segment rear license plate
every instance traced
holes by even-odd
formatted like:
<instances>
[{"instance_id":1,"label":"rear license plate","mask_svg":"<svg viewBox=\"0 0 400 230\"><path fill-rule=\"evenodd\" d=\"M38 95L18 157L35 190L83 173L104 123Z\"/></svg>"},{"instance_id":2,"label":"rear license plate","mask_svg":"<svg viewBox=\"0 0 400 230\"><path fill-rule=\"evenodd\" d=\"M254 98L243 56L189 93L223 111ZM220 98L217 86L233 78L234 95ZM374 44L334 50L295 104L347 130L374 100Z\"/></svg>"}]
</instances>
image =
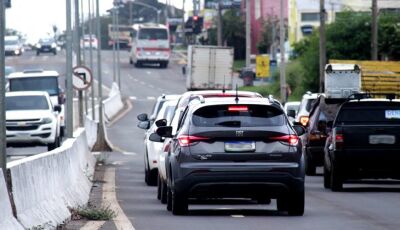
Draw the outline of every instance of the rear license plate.
<instances>
[{"instance_id":1,"label":"rear license plate","mask_svg":"<svg viewBox=\"0 0 400 230\"><path fill-rule=\"evenodd\" d=\"M251 152L255 151L255 142L253 141L234 141L230 142L225 142L225 151L228 152Z\"/></svg>"},{"instance_id":2,"label":"rear license plate","mask_svg":"<svg viewBox=\"0 0 400 230\"><path fill-rule=\"evenodd\" d=\"M395 136L391 135L370 135L369 138L369 143L372 144L395 144L396 140Z\"/></svg>"}]
</instances>

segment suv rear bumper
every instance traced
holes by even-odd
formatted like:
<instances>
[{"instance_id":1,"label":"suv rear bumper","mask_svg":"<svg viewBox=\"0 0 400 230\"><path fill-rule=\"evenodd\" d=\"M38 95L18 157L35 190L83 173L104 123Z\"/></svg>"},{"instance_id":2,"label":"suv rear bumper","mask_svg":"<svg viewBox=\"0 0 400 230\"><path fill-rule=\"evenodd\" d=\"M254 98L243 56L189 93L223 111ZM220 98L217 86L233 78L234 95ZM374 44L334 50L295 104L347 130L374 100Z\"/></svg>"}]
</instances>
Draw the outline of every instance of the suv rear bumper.
<instances>
[{"instance_id":1,"label":"suv rear bumper","mask_svg":"<svg viewBox=\"0 0 400 230\"><path fill-rule=\"evenodd\" d=\"M191 164L184 164L181 168L181 173L185 176L174 181L174 191L179 192L187 193L191 197L244 197L249 198L262 196L263 197L267 196L271 198L276 198L290 192L304 189L304 173L302 167L296 163L283 163L271 164L268 168L267 163L264 165L253 165L234 167L234 165L226 167L205 167L201 168Z\"/></svg>"}]
</instances>

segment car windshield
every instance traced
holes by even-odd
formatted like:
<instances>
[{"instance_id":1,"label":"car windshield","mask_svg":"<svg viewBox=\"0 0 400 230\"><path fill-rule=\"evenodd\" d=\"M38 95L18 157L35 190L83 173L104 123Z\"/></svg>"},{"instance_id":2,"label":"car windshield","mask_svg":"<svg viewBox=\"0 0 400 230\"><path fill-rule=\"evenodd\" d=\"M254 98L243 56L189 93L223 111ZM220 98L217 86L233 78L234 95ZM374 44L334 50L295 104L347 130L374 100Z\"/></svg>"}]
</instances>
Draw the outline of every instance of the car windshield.
<instances>
[{"instance_id":1,"label":"car windshield","mask_svg":"<svg viewBox=\"0 0 400 230\"><path fill-rule=\"evenodd\" d=\"M10 79L10 91L44 91L48 92L50 96L54 96L59 94L58 83L57 77L29 77L27 78L20 78Z\"/></svg>"},{"instance_id":2,"label":"car windshield","mask_svg":"<svg viewBox=\"0 0 400 230\"><path fill-rule=\"evenodd\" d=\"M47 110L49 109L49 105L47 100L45 96L33 96L29 95L31 96L12 96L6 97L6 111L25 110Z\"/></svg>"},{"instance_id":3,"label":"car windshield","mask_svg":"<svg viewBox=\"0 0 400 230\"><path fill-rule=\"evenodd\" d=\"M139 33L139 39L146 40L167 40L168 38L167 30L165 29L141 29Z\"/></svg>"},{"instance_id":4,"label":"car windshield","mask_svg":"<svg viewBox=\"0 0 400 230\"><path fill-rule=\"evenodd\" d=\"M5 40L4 43L5 41L5 45L17 45L18 44L18 40Z\"/></svg>"},{"instance_id":5,"label":"car windshield","mask_svg":"<svg viewBox=\"0 0 400 230\"><path fill-rule=\"evenodd\" d=\"M269 126L280 126L284 124L285 119L282 111L274 107L261 105L215 105L201 108L194 112L192 121L195 126L206 127L220 126L231 127L246 127Z\"/></svg>"},{"instance_id":6,"label":"car windshield","mask_svg":"<svg viewBox=\"0 0 400 230\"><path fill-rule=\"evenodd\" d=\"M44 44L50 44L54 42L54 40L50 38L48 39L41 39L39 42L39 43Z\"/></svg>"}]
</instances>

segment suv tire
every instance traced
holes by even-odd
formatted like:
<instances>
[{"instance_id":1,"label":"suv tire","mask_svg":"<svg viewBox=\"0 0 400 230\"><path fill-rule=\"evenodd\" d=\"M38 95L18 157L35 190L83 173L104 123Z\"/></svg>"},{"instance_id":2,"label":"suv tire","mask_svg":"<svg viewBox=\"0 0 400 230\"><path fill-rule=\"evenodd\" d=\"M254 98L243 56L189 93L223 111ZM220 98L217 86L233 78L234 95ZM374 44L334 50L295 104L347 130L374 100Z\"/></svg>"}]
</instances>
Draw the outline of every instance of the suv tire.
<instances>
[{"instance_id":1,"label":"suv tire","mask_svg":"<svg viewBox=\"0 0 400 230\"><path fill-rule=\"evenodd\" d=\"M161 182L162 184L160 176L158 176L157 183L157 199L160 200L161 198Z\"/></svg>"},{"instance_id":2,"label":"suv tire","mask_svg":"<svg viewBox=\"0 0 400 230\"><path fill-rule=\"evenodd\" d=\"M168 211L171 211L172 209L172 193L170 188L167 188L167 203L166 207Z\"/></svg>"},{"instance_id":3,"label":"suv tire","mask_svg":"<svg viewBox=\"0 0 400 230\"><path fill-rule=\"evenodd\" d=\"M333 160L331 163L330 179L331 185L331 190L334 191L341 191L343 188L343 181L340 170L339 170L337 162Z\"/></svg>"},{"instance_id":4,"label":"suv tire","mask_svg":"<svg viewBox=\"0 0 400 230\"><path fill-rule=\"evenodd\" d=\"M324 183L324 188L328 189L331 188L331 173L328 169L326 164L324 161L324 169L323 167L324 172L322 173L324 173L323 177Z\"/></svg>"},{"instance_id":5,"label":"suv tire","mask_svg":"<svg viewBox=\"0 0 400 230\"><path fill-rule=\"evenodd\" d=\"M308 176L312 176L316 175L316 167L314 163L307 150L306 149L305 160L305 174Z\"/></svg>"},{"instance_id":6,"label":"suv tire","mask_svg":"<svg viewBox=\"0 0 400 230\"><path fill-rule=\"evenodd\" d=\"M187 199L185 193L179 193L175 191L172 194L172 211L173 215L183 215L187 214L188 210L188 204Z\"/></svg>"},{"instance_id":7,"label":"suv tire","mask_svg":"<svg viewBox=\"0 0 400 230\"><path fill-rule=\"evenodd\" d=\"M304 213L305 199L304 188L303 190L297 191L293 193L291 193L288 200L289 202L287 208L288 214L291 216L302 216Z\"/></svg>"},{"instance_id":8,"label":"suv tire","mask_svg":"<svg viewBox=\"0 0 400 230\"><path fill-rule=\"evenodd\" d=\"M166 204L167 202L167 185L161 178L161 195L160 199L162 204Z\"/></svg>"},{"instance_id":9,"label":"suv tire","mask_svg":"<svg viewBox=\"0 0 400 230\"><path fill-rule=\"evenodd\" d=\"M47 145L48 151L51 151L60 146L60 137L56 137L54 141L54 143L51 143Z\"/></svg>"}]
</instances>

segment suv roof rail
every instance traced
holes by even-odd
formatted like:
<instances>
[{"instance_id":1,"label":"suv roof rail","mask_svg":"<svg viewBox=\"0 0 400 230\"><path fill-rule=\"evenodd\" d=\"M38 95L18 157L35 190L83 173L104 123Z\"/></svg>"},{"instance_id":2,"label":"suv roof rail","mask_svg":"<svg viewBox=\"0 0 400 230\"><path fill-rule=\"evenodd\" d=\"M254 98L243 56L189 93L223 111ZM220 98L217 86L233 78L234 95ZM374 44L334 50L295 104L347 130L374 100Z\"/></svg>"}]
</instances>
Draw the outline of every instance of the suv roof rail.
<instances>
[{"instance_id":1,"label":"suv roof rail","mask_svg":"<svg viewBox=\"0 0 400 230\"><path fill-rule=\"evenodd\" d=\"M282 105L278 100L273 97L274 96L270 94L267 98L270 103L273 104L280 106L282 106Z\"/></svg>"},{"instance_id":2,"label":"suv roof rail","mask_svg":"<svg viewBox=\"0 0 400 230\"><path fill-rule=\"evenodd\" d=\"M191 101L196 99L200 101L200 103L205 103L204 97L201 95L191 95L189 99L189 102L191 102Z\"/></svg>"},{"instance_id":3,"label":"suv roof rail","mask_svg":"<svg viewBox=\"0 0 400 230\"><path fill-rule=\"evenodd\" d=\"M400 95L395 93L370 93L366 92L368 93L358 93L352 94L346 99L350 100L355 99L359 101L362 99L373 98L375 96L383 96L387 99L391 101L397 98L400 98Z\"/></svg>"},{"instance_id":4,"label":"suv roof rail","mask_svg":"<svg viewBox=\"0 0 400 230\"><path fill-rule=\"evenodd\" d=\"M43 69L26 69L28 70L23 70L23 73L40 73L44 71Z\"/></svg>"}]
</instances>

